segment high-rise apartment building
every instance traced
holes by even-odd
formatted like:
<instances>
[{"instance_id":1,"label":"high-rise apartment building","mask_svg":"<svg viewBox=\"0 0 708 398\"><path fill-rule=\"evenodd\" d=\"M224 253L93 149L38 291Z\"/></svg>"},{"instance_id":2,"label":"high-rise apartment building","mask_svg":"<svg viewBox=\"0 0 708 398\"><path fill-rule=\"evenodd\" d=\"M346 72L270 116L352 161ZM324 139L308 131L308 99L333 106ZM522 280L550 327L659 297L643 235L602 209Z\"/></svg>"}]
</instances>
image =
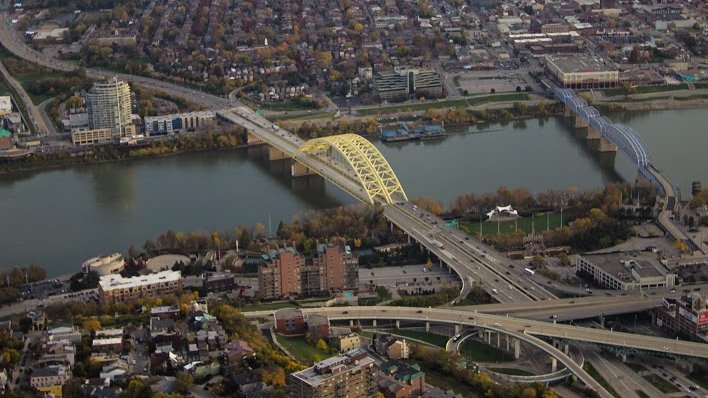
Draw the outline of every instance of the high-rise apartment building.
<instances>
[{"instance_id":1,"label":"high-rise apartment building","mask_svg":"<svg viewBox=\"0 0 708 398\"><path fill-rule=\"evenodd\" d=\"M367 355L366 351L358 350L346 354L329 358L317 363L312 367L289 375L289 383L291 387L291 396L297 398L366 398L374 396L376 392L374 380L374 360Z\"/></svg>"},{"instance_id":2,"label":"high-rise apartment building","mask_svg":"<svg viewBox=\"0 0 708 398\"><path fill-rule=\"evenodd\" d=\"M111 128L113 136L118 137L131 136L135 135L135 127L132 123L131 118L131 93L129 85L125 82L113 77L113 79L100 82L96 82L86 95L86 102L89 119L89 126L90 130Z\"/></svg>"},{"instance_id":3,"label":"high-rise apartment building","mask_svg":"<svg viewBox=\"0 0 708 398\"><path fill-rule=\"evenodd\" d=\"M317 249L316 256L309 261L302 267L300 275L302 294L308 296L316 295L333 291L358 290L358 258L352 254L348 248L335 245L318 244Z\"/></svg>"},{"instance_id":4,"label":"high-rise apartment building","mask_svg":"<svg viewBox=\"0 0 708 398\"><path fill-rule=\"evenodd\" d=\"M289 248L269 253L267 262L258 267L259 296L262 298L275 298L293 295L298 295L301 293L300 272L305 263L305 258L299 254L292 248Z\"/></svg>"}]
</instances>

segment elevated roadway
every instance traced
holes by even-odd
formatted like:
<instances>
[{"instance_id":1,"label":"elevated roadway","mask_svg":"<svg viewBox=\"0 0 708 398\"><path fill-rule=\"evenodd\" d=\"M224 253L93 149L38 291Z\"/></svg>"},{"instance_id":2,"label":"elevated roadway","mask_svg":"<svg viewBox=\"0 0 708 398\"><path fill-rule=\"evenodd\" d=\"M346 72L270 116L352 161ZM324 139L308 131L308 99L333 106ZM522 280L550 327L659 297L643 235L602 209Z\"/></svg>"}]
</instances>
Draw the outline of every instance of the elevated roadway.
<instances>
[{"instance_id":1,"label":"elevated roadway","mask_svg":"<svg viewBox=\"0 0 708 398\"><path fill-rule=\"evenodd\" d=\"M476 312L467 312L444 308L390 307L382 306L353 306L348 307L302 308L304 315L316 314L325 315L331 320L401 320L423 322L430 322L477 327L504 332L516 332L539 337L578 341L650 352L708 359L708 344L650 336L583 327ZM276 311L258 311L242 313L249 318L273 317Z\"/></svg>"}]
</instances>

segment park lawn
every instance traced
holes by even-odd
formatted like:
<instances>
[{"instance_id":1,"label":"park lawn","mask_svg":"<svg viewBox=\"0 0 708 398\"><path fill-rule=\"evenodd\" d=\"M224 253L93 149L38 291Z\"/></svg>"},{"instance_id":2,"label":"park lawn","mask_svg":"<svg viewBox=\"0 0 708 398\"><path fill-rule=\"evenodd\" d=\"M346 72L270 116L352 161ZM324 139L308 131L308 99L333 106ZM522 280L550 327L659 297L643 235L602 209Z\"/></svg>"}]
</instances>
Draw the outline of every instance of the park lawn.
<instances>
[{"instance_id":1,"label":"park lawn","mask_svg":"<svg viewBox=\"0 0 708 398\"><path fill-rule=\"evenodd\" d=\"M528 100L528 94L524 93L510 93L506 94L486 95L475 97L471 97L460 99L437 101L427 101L415 103L357 109L357 114L361 116L367 116L381 114L420 111L424 111L428 109L435 109L461 107L473 106L493 102L518 101Z\"/></svg>"},{"instance_id":2,"label":"park lawn","mask_svg":"<svg viewBox=\"0 0 708 398\"><path fill-rule=\"evenodd\" d=\"M674 393L681 391L675 386L667 380L660 376L655 374L654 372L649 375L645 375L641 377L648 381L658 389L664 393Z\"/></svg>"},{"instance_id":3,"label":"park lawn","mask_svg":"<svg viewBox=\"0 0 708 398\"><path fill-rule=\"evenodd\" d=\"M387 333L404 337L407 337L425 342L434 346L445 348L449 337L432 333L411 330L398 329L387 331Z\"/></svg>"},{"instance_id":4,"label":"park lawn","mask_svg":"<svg viewBox=\"0 0 708 398\"><path fill-rule=\"evenodd\" d=\"M509 368L489 368L491 371L502 374L510 375L527 376L531 376L536 375L533 373L523 369Z\"/></svg>"},{"instance_id":5,"label":"park lawn","mask_svg":"<svg viewBox=\"0 0 708 398\"><path fill-rule=\"evenodd\" d=\"M639 86L633 87L633 91L629 94L642 94L662 92L670 91L687 90L689 85L685 84L679 84L677 85L670 85L648 86ZM624 95L624 89L621 87L605 90L604 91L604 95L609 96Z\"/></svg>"},{"instance_id":6,"label":"park lawn","mask_svg":"<svg viewBox=\"0 0 708 398\"><path fill-rule=\"evenodd\" d=\"M491 363L496 362L511 362L515 360L512 354L479 341L470 338L465 340L460 348L460 353L467 358L475 362Z\"/></svg>"},{"instance_id":7,"label":"park lawn","mask_svg":"<svg viewBox=\"0 0 708 398\"><path fill-rule=\"evenodd\" d=\"M515 221L503 221L499 222L499 233L505 234L514 232L515 230L522 231L526 233L531 233L532 227L537 231L544 231L548 228L552 230L561 226L561 218L559 213L550 213L547 220L546 214L540 214L530 217L524 217L520 218ZM459 227L468 233L479 236L480 230L480 226L479 222L459 221ZM491 221L482 222L482 235L493 235L497 234L497 222Z\"/></svg>"},{"instance_id":8,"label":"park lawn","mask_svg":"<svg viewBox=\"0 0 708 398\"><path fill-rule=\"evenodd\" d=\"M277 340L281 344L299 361L305 364L310 365L327 358L331 356L329 353L321 351L307 343L302 336L294 337L289 337L276 335Z\"/></svg>"},{"instance_id":9,"label":"park lawn","mask_svg":"<svg viewBox=\"0 0 708 398\"><path fill-rule=\"evenodd\" d=\"M590 362L586 361L583 367L591 377L592 377L603 387L612 395L617 398L621 398L620 396L612 387L599 373Z\"/></svg>"}]
</instances>

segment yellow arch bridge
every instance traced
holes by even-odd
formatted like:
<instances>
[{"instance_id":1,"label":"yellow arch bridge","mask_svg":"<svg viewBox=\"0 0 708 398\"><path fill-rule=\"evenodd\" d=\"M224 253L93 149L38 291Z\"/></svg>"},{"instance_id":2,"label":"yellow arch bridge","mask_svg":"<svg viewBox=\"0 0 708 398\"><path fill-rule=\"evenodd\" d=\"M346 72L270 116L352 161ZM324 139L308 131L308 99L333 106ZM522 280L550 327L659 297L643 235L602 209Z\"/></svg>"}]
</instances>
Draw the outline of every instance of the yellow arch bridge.
<instances>
[{"instance_id":1,"label":"yellow arch bridge","mask_svg":"<svg viewBox=\"0 0 708 398\"><path fill-rule=\"evenodd\" d=\"M321 159L326 158L335 160L339 163L348 166L346 171L360 184L370 204L380 201L390 204L402 201L407 201L407 197L394 171L379 150L368 140L356 134L343 134L309 140L297 149L301 152Z\"/></svg>"}]
</instances>

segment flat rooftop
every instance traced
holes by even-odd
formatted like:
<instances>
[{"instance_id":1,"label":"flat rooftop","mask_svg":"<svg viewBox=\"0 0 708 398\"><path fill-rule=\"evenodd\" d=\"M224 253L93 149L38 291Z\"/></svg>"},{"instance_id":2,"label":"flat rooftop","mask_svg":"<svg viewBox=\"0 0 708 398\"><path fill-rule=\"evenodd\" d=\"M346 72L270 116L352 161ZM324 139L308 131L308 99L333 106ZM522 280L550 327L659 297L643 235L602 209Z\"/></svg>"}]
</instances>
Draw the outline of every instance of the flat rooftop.
<instances>
[{"instance_id":1,"label":"flat rooftop","mask_svg":"<svg viewBox=\"0 0 708 398\"><path fill-rule=\"evenodd\" d=\"M181 279L181 273L178 271L163 271L156 273L147 275L128 278L125 278L117 274L106 275L101 277L99 281L99 286L102 291L108 291L155 284L160 283L174 282Z\"/></svg>"},{"instance_id":2,"label":"flat rooftop","mask_svg":"<svg viewBox=\"0 0 708 398\"><path fill-rule=\"evenodd\" d=\"M663 267L656 261L640 254L637 258L631 255L620 253L607 253L605 254L588 254L582 255L587 261L600 268L610 275L617 276L621 273L626 275L631 278L631 272L633 268L641 278L660 277L663 275L656 267Z\"/></svg>"},{"instance_id":3,"label":"flat rooftop","mask_svg":"<svg viewBox=\"0 0 708 398\"><path fill-rule=\"evenodd\" d=\"M314 366L292 374L292 377L297 378L310 385L317 385L334 376L355 369L368 366L376 362L371 357L367 356L357 360L351 360L349 356L345 354L328 358L322 361L315 363ZM328 371L322 374L316 372L315 368L337 368L336 372ZM342 365L344 369L339 368ZM358 354L358 351L353 352Z\"/></svg>"},{"instance_id":4,"label":"flat rooftop","mask_svg":"<svg viewBox=\"0 0 708 398\"><path fill-rule=\"evenodd\" d=\"M546 60L554 64L565 73L599 72L602 71L616 71L618 70L602 58L598 56L580 55L550 55L546 55Z\"/></svg>"}]
</instances>

